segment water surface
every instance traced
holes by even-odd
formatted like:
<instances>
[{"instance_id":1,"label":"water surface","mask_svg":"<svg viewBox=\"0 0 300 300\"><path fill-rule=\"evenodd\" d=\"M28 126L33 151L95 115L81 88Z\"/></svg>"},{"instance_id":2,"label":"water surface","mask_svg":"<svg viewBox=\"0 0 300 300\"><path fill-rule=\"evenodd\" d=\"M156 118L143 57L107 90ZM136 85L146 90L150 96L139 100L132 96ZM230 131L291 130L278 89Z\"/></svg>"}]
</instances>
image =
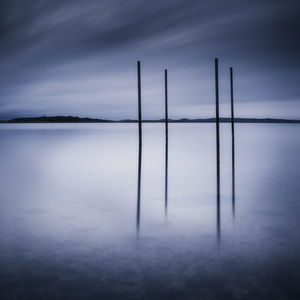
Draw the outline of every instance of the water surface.
<instances>
[{"instance_id":1,"label":"water surface","mask_svg":"<svg viewBox=\"0 0 300 300\"><path fill-rule=\"evenodd\" d=\"M165 141L163 124L144 124L140 166L140 198L137 197L139 160L137 124L0 124L0 287L1 299L300 299L300 237L299 233L300 223L300 154L299 124L236 124L235 151L235 196L233 200L230 124L221 124L221 166L220 206L218 211L216 193L215 124L169 124L168 165L168 188L167 211L165 207Z\"/></svg>"}]
</instances>

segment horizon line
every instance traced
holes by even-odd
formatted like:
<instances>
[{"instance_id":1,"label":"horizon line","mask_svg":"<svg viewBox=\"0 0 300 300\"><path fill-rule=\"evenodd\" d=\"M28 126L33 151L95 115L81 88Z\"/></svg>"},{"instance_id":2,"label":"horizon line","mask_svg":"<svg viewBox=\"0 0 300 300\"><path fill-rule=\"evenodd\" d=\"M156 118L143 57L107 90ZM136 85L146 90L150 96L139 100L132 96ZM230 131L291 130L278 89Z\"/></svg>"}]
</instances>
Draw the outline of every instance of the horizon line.
<instances>
[{"instance_id":1,"label":"horizon line","mask_svg":"<svg viewBox=\"0 0 300 300\"><path fill-rule=\"evenodd\" d=\"M7 120L0 120L0 123L69 123L119 123L138 123L138 119L132 119L128 118L115 120L110 119L94 118L87 117L69 116L61 116L50 116L28 117L22 117L14 118ZM268 123L285 123L300 123L300 119L291 119L281 118L265 117L261 118L251 117L238 117L233 119L237 123L261 123L259 122ZM168 122L173 123L190 123L194 122L205 123L216 122L216 117L200 118L188 118L184 117L182 118L168 118ZM158 119L145 119L141 122L152 123L156 123L165 122L165 118ZM220 117L220 122L224 123L231 122L231 117Z\"/></svg>"}]
</instances>

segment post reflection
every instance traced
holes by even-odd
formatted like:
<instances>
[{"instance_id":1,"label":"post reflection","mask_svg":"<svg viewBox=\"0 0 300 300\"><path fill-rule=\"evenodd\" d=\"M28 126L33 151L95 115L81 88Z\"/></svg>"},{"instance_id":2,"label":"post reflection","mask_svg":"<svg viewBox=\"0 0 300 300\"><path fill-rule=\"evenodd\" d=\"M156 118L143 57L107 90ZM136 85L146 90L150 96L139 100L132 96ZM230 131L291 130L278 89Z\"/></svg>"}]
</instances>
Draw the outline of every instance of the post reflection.
<instances>
[{"instance_id":1,"label":"post reflection","mask_svg":"<svg viewBox=\"0 0 300 300\"><path fill-rule=\"evenodd\" d=\"M168 140L166 136L165 154L165 216L167 219L168 205Z\"/></svg>"},{"instance_id":2,"label":"post reflection","mask_svg":"<svg viewBox=\"0 0 300 300\"><path fill-rule=\"evenodd\" d=\"M216 194L217 210L216 215L217 221L216 219L217 233L217 237L218 241L220 241L221 235L221 218L220 201L220 177L219 179L220 174L217 174L217 189ZM219 163L218 161L217 164Z\"/></svg>"},{"instance_id":3,"label":"post reflection","mask_svg":"<svg viewBox=\"0 0 300 300\"><path fill-rule=\"evenodd\" d=\"M139 143L139 147L138 162L138 173L137 192L137 205L136 224L136 231L137 237L139 237L140 225L140 217L141 199L141 173L142 155L142 145L143 144Z\"/></svg>"},{"instance_id":4,"label":"post reflection","mask_svg":"<svg viewBox=\"0 0 300 300\"><path fill-rule=\"evenodd\" d=\"M235 217L235 159L234 142L234 136L232 139L232 213L234 219Z\"/></svg>"}]
</instances>

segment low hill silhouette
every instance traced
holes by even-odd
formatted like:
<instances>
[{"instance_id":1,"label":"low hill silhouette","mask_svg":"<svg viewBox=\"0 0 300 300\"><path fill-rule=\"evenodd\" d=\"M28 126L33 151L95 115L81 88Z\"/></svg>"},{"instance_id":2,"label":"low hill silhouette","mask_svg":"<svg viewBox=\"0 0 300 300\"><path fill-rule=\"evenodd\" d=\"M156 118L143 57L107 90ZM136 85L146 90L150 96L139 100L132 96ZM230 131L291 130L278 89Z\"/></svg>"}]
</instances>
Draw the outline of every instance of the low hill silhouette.
<instances>
[{"instance_id":1,"label":"low hill silhouette","mask_svg":"<svg viewBox=\"0 0 300 300\"><path fill-rule=\"evenodd\" d=\"M75 116L43 116L39 117L34 117L16 118L5 121L1 121L1 123L137 123L138 121L133 119L115 120L104 119L92 118L83 118ZM235 123L300 123L300 120L283 119L271 118L235 118ZM169 123L213 123L217 120L214 118L194 119L182 118L180 119L168 119ZM143 120L142 123L161 123L165 122L165 119L160 119L156 120ZM231 122L231 118L220 118L220 123L227 123Z\"/></svg>"}]
</instances>

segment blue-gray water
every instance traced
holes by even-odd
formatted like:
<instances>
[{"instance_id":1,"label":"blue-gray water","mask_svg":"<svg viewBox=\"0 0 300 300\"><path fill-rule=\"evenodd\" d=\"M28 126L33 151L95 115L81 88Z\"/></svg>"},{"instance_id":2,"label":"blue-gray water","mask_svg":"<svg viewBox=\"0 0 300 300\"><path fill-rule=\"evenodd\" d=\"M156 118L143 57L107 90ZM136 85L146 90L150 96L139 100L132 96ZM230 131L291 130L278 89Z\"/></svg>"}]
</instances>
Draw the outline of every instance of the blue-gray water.
<instances>
[{"instance_id":1,"label":"blue-gray water","mask_svg":"<svg viewBox=\"0 0 300 300\"><path fill-rule=\"evenodd\" d=\"M299 125L287 124L236 124L235 151L235 210L232 201L231 133L229 124L221 124L221 188L219 226L217 220L215 130L214 124L169 124L168 186L168 209L165 217L165 145L163 124L144 124L141 170L140 226L138 237L136 229L137 211L138 153L137 124L0 124L0 299L300 299L300 152Z\"/></svg>"}]
</instances>

